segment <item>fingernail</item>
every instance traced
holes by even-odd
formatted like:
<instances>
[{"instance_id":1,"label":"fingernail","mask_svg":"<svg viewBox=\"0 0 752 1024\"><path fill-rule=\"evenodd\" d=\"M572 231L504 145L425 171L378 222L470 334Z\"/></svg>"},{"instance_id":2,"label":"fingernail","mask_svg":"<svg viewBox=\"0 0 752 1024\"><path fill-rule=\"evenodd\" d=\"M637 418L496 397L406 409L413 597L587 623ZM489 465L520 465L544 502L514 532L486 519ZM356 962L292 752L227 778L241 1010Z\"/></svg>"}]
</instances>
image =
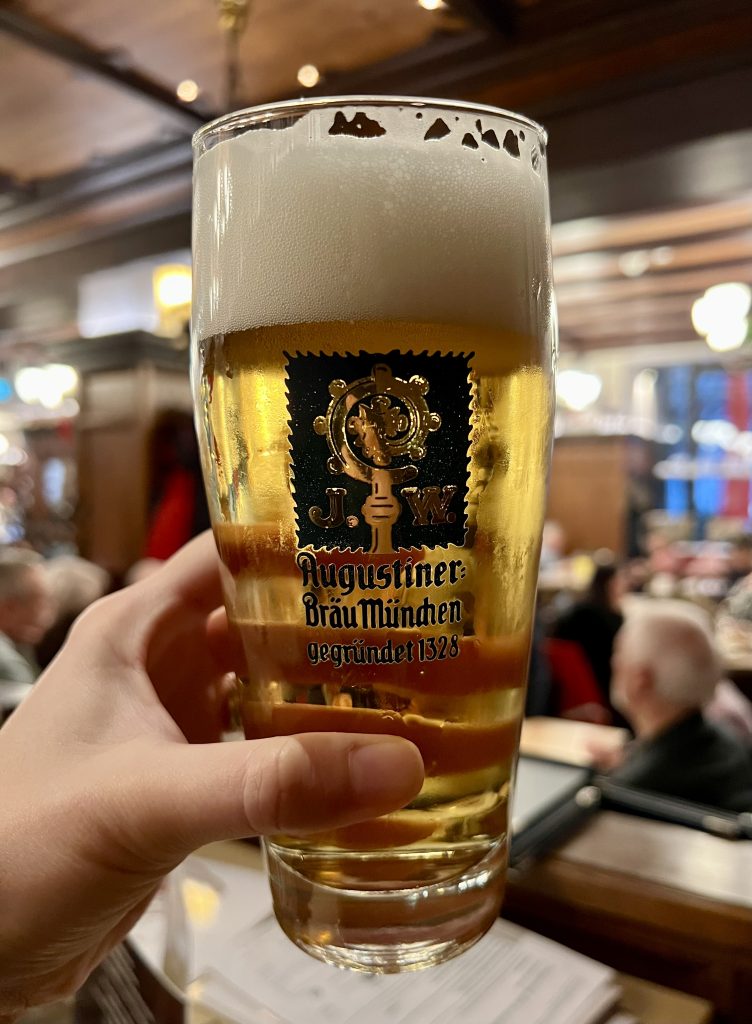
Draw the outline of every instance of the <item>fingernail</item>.
<instances>
[{"instance_id":1,"label":"fingernail","mask_svg":"<svg viewBox=\"0 0 752 1024\"><path fill-rule=\"evenodd\" d=\"M423 779L423 763L417 748L407 741L396 737L383 736L373 739L357 747L350 753L349 764L352 788L361 799L377 795L381 800L389 800L392 794L408 799L418 792Z\"/></svg>"}]
</instances>

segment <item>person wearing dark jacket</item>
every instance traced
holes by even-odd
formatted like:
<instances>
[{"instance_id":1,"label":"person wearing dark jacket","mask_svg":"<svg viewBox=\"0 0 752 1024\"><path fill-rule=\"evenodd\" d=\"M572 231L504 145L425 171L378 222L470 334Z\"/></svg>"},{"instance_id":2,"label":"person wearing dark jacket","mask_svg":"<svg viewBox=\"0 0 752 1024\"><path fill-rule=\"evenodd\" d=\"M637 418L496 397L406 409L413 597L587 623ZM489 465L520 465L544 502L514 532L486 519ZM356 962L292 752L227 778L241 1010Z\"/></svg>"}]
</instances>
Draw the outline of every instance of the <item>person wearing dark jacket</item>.
<instances>
[{"instance_id":1,"label":"person wearing dark jacket","mask_svg":"<svg viewBox=\"0 0 752 1024\"><path fill-rule=\"evenodd\" d=\"M673 797L729 811L752 811L752 757L746 747L722 727L703 718L702 707L712 698L721 674L720 661L709 629L694 614L652 601L646 608L628 619L617 636L613 660L612 699L632 725L637 739L627 749L623 762L610 775L614 781Z\"/></svg>"},{"instance_id":2,"label":"person wearing dark jacket","mask_svg":"<svg viewBox=\"0 0 752 1024\"><path fill-rule=\"evenodd\" d=\"M591 667L603 700L607 706L611 706L611 662L614 640L624 620L619 607L622 583L618 567L613 564L596 566L587 595L561 616L552 629L552 636L556 639L575 643L580 647Z\"/></svg>"}]
</instances>

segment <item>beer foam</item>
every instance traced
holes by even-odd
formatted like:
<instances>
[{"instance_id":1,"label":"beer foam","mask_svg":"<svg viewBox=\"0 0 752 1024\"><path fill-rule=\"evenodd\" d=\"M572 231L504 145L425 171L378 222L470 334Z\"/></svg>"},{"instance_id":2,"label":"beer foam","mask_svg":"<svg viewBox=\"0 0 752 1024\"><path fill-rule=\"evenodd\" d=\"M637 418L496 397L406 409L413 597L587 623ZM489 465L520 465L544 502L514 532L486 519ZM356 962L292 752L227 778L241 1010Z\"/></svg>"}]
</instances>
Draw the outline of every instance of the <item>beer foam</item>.
<instances>
[{"instance_id":1,"label":"beer foam","mask_svg":"<svg viewBox=\"0 0 752 1024\"><path fill-rule=\"evenodd\" d=\"M535 128L492 112L423 106L371 108L354 100L352 105L310 109L286 129L257 128L213 145L198 157L195 169L193 233L194 247L193 328L198 339L262 326L326 321L387 320L499 327L531 335L550 327L550 262L545 158ZM364 138L363 126L373 131Z\"/></svg>"}]
</instances>

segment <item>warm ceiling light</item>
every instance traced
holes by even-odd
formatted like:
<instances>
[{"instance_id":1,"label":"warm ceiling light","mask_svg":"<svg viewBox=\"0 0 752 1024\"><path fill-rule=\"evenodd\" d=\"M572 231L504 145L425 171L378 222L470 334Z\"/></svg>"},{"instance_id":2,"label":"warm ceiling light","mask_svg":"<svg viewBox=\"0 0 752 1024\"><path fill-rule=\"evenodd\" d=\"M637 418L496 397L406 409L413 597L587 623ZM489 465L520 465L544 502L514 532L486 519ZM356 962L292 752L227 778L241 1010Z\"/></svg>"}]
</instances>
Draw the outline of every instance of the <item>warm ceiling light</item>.
<instances>
[{"instance_id":1,"label":"warm ceiling light","mask_svg":"<svg viewBox=\"0 0 752 1024\"><path fill-rule=\"evenodd\" d=\"M297 71L297 79L300 84L306 88L314 88L319 82L321 77L318 69L315 65L309 64L305 64Z\"/></svg>"},{"instance_id":2,"label":"warm ceiling light","mask_svg":"<svg viewBox=\"0 0 752 1024\"><path fill-rule=\"evenodd\" d=\"M156 304L159 310L163 312L169 312L189 305L191 301L191 268L181 264L163 265L155 269L153 276L153 287Z\"/></svg>"},{"instance_id":3,"label":"warm ceiling light","mask_svg":"<svg viewBox=\"0 0 752 1024\"><path fill-rule=\"evenodd\" d=\"M625 253L619 256L617 261L619 269L623 275L630 277L636 277L640 276L648 270L650 265L650 256L645 250L634 250Z\"/></svg>"},{"instance_id":4,"label":"warm ceiling light","mask_svg":"<svg viewBox=\"0 0 752 1024\"><path fill-rule=\"evenodd\" d=\"M198 84L194 81L190 79L186 79L179 83L176 90L177 97L183 102L188 103L192 103L198 98L200 90Z\"/></svg>"},{"instance_id":5,"label":"warm ceiling light","mask_svg":"<svg viewBox=\"0 0 752 1024\"><path fill-rule=\"evenodd\" d=\"M741 347L745 342L749 328L748 322L746 318L740 320L725 323L711 329L705 339L708 347L717 352L723 352L732 351Z\"/></svg>"},{"instance_id":6,"label":"warm ceiling light","mask_svg":"<svg viewBox=\"0 0 752 1024\"><path fill-rule=\"evenodd\" d=\"M75 392L77 388L79 380L79 375L75 368L67 364L48 364L45 368L46 375L52 386L64 396L69 395Z\"/></svg>"},{"instance_id":7,"label":"warm ceiling light","mask_svg":"<svg viewBox=\"0 0 752 1024\"><path fill-rule=\"evenodd\" d=\"M192 286L191 268L183 264L164 264L155 268L152 275L152 280L154 303L158 317L158 322L153 332L163 337L178 338L183 336L190 316L190 310Z\"/></svg>"},{"instance_id":8,"label":"warm ceiling light","mask_svg":"<svg viewBox=\"0 0 752 1024\"><path fill-rule=\"evenodd\" d=\"M417 0L418 4L424 9L430 11L438 10L447 6L444 0Z\"/></svg>"},{"instance_id":9,"label":"warm ceiling light","mask_svg":"<svg viewBox=\"0 0 752 1024\"><path fill-rule=\"evenodd\" d=\"M43 386L44 372L41 367L25 367L16 372L14 383L16 392L23 403L31 404L38 403L39 399L39 393Z\"/></svg>"},{"instance_id":10,"label":"warm ceiling light","mask_svg":"<svg viewBox=\"0 0 752 1024\"><path fill-rule=\"evenodd\" d=\"M558 374L556 382L556 391L558 400L567 408L574 411L583 411L594 403L598 398L602 389L602 381L597 375L576 370L565 370Z\"/></svg>"},{"instance_id":11,"label":"warm ceiling light","mask_svg":"<svg viewBox=\"0 0 752 1024\"><path fill-rule=\"evenodd\" d=\"M20 400L29 405L40 404L48 409L56 409L60 407L65 397L77 389L78 375L74 368L66 364L49 364L41 367L26 367L19 370L15 377L15 388Z\"/></svg>"},{"instance_id":12,"label":"warm ceiling light","mask_svg":"<svg viewBox=\"0 0 752 1024\"><path fill-rule=\"evenodd\" d=\"M736 282L728 282L708 288L704 294L693 303L691 314L692 323L697 333L704 337L708 345L712 350L720 352L731 351L740 347L746 340L749 328L747 317L752 306L752 291L747 284Z\"/></svg>"}]
</instances>

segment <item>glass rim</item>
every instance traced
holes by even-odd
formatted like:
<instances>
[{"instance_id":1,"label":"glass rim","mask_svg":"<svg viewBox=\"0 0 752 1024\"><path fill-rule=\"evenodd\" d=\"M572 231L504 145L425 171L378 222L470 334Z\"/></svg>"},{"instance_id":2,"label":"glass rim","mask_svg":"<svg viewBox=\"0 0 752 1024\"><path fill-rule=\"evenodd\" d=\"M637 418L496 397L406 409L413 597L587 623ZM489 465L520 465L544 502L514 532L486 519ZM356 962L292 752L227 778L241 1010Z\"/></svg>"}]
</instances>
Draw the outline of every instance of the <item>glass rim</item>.
<instances>
[{"instance_id":1,"label":"glass rim","mask_svg":"<svg viewBox=\"0 0 752 1024\"><path fill-rule=\"evenodd\" d=\"M375 107L392 107L409 106L417 109L434 108L445 111L501 117L536 133L543 144L547 144L548 135L544 127L529 117L495 106L467 101L425 97L357 94L347 95L303 97L260 104L227 113L209 122L198 129L192 137L192 144L195 155L200 155L205 147L206 140L223 132L263 123L276 117L319 109L364 105Z\"/></svg>"}]
</instances>

